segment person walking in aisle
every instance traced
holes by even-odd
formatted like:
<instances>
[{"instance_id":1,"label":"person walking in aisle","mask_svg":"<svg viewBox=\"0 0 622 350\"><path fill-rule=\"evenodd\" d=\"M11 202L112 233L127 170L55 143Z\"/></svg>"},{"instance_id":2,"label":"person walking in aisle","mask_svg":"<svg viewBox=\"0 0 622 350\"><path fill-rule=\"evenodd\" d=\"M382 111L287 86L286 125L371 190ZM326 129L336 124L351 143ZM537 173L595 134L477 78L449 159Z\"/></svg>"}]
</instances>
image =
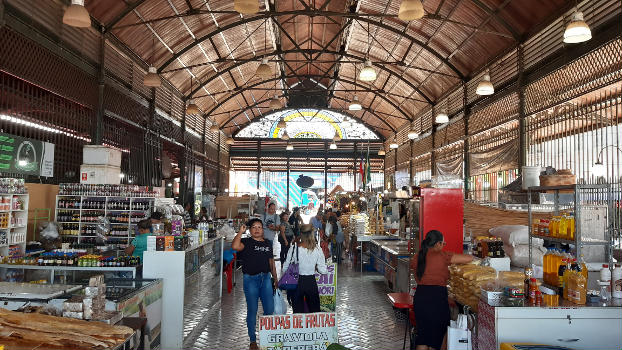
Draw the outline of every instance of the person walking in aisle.
<instances>
[{"instance_id":1,"label":"person walking in aisle","mask_svg":"<svg viewBox=\"0 0 622 350\"><path fill-rule=\"evenodd\" d=\"M324 255L317 244L313 232L313 227L309 224L301 226L300 244L291 248L282 270L286 271L290 263L298 258L299 266L299 273L298 284L292 307L294 313L303 313L305 300L307 304L309 313L320 312L320 303L319 292L315 276L316 271L322 274L328 273Z\"/></svg>"},{"instance_id":2,"label":"person walking in aisle","mask_svg":"<svg viewBox=\"0 0 622 350\"><path fill-rule=\"evenodd\" d=\"M280 259L281 263L284 263L287 256L288 250L294 240L294 233L290 224L288 220L289 216L287 212L282 212L279 216L281 224L280 227L279 238L278 240L281 245Z\"/></svg>"},{"instance_id":3,"label":"person walking in aisle","mask_svg":"<svg viewBox=\"0 0 622 350\"><path fill-rule=\"evenodd\" d=\"M418 331L416 339L416 350L442 349L446 347L446 332L450 322L450 313L447 287L449 276L449 265L470 263L474 256L442 251L446 244L442 233L436 230L432 230L427 233L419 251L411 260L411 268L415 273L417 287L413 301L413 305Z\"/></svg>"},{"instance_id":4,"label":"person walking in aisle","mask_svg":"<svg viewBox=\"0 0 622 350\"><path fill-rule=\"evenodd\" d=\"M300 226L303 224L302 219L300 213L300 208L298 207L294 207L291 215L289 219L289 223L292 228L293 231L295 236L299 236L300 234Z\"/></svg>"},{"instance_id":5,"label":"person walking in aisle","mask_svg":"<svg viewBox=\"0 0 622 350\"><path fill-rule=\"evenodd\" d=\"M247 315L246 319L250 343L249 350L255 350L259 349L256 340L256 326L258 306L259 299L261 299L264 315L271 315L274 311L274 305L273 292L278 286L278 280L273 255L272 242L264 238L263 224L260 219L255 218L248 221L247 225L241 225L239 232L235 237L232 243L232 248L238 252L238 258L243 261L243 288L247 305ZM251 237L243 238L241 236L246 230L248 226Z\"/></svg>"},{"instance_id":6,"label":"person walking in aisle","mask_svg":"<svg viewBox=\"0 0 622 350\"><path fill-rule=\"evenodd\" d=\"M342 249L343 243L345 239L342 227L336 216L330 216L329 221L327 225L327 234L331 241L331 250L333 262L340 264L342 259Z\"/></svg>"}]
</instances>

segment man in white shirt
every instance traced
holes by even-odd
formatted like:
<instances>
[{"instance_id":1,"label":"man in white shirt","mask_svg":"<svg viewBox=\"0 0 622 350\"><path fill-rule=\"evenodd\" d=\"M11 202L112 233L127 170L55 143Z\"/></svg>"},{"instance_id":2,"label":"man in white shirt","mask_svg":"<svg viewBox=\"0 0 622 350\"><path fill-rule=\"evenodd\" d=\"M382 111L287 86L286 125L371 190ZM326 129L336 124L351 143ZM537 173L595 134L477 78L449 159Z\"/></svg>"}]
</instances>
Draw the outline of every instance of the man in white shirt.
<instances>
[{"instance_id":1,"label":"man in white shirt","mask_svg":"<svg viewBox=\"0 0 622 350\"><path fill-rule=\"evenodd\" d=\"M276 212L276 204L270 201L267 212L263 214L264 234L264 239L268 239L272 242L275 265L278 277L280 278L281 270L280 254L281 248L280 244L278 241L278 233L280 229L280 219Z\"/></svg>"}]
</instances>

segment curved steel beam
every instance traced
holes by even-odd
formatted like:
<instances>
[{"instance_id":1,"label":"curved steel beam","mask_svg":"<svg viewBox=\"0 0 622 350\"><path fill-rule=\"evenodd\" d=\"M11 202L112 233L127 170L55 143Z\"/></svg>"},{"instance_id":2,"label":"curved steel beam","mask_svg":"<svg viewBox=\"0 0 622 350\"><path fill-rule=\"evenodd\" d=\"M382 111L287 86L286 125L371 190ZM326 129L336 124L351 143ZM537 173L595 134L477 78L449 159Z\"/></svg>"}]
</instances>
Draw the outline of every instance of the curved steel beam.
<instances>
[{"instance_id":1,"label":"curved steel beam","mask_svg":"<svg viewBox=\"0 0 622 350\"><path fill-rule=\"evenodd\" d=\"M134 2L125 6L127 6L120 14L116 16L113 20L106 24L107 29L109 30L114 29L114 26L124 18L131 12L146 1L147 0L137 0Z\"/></svg>"},{"instance_id":2,"label":"curved steel beam","mask_svg":"<svg viewBox=\"0 0 622 350\"><path fill-rule=\"evenodd\" d=\"M340 55L350 58L364 61L365 57L356 55L357 54L339 52L330 50L308 49L294 49L285 51L277 50L268 54L258 55L252 58L240 60L215 74L205 81L198 85L195 89L191 91L187 98L189 98L195 94L205 86L219 77L219 76L237 68L238 67L248 63L260 61L264 57L294 53L322 53ZM403 76L381 64L379 64L374 67L386 72L391 76L395 77L411 88L424 98L428 104L432 105L435 103L415 85ZM326 78L330 78L328 75Z\"/></svg>"},{"instance_id":3,"label":"curved steel beam","mask_svg":"<svg viewBox=\"0 0 622 350\"><path fill-rule=\"evenodd\" d=\"M235 93L230 95L205 113L207 116L211 116L211 113L228 101L232 98L249 89L257 86L284 78L285 79L289 78L296 77L295 75L290 75L283 77L277 77L261 81L254 84L245 86ZM411 117L407 114L398 106L392 101L385 96L376 92L372 90L366 92L371 92L375 94L388 103L396 110L400 112L408 121L412 121ZM364 89L365 87L356 82L340 78L339 77L339 80L350 84L355 85ZM394 128L389 125L383 118L378 118L381 120L393 130ZM307 77L318 77L321 75L307 75Z\"/></svg>"},{"instance_id":4,"label":"curved steel beam","mask_svg":"<svg viewBox=\"0 0 622 350\"><path fill-rule=\"evenodd\" d=\"M286 11L282 12L265 12L253 17L246 17L240 20L218 28L218 29L199 38L176 53L168 60L164 64L158 68L158 74L171 64L178 58L199 44L225 31L240 25L246 24L255 21L264 20L276 16L291 15L295 17L305 15L306 11ZM461 79L466 78L449 60L427 45L426 43L411 36L398 29L381 22L373 20L368 17L357 17L357 21L365 22L392 32L396 34L400 35L421 47L433 55L453 71ZM322 16L329 17L334 12L320 11L312 11L313 16Z\"/></svg>"},{"instance_id":5,"label":"curved steel beam","mask_svg":"<svg viewBox=\"0 0 622 350\"><path fill-rule=\"evenodd\" d=\"M346 115L367 127L381 140L384 141L385 137L377 132L375 128L356 116L342 109L330 108L306 107L300 107L303 108L325 110L337 112L341 114ZM222 128L226 128L228 123L235 119L245 111L251 108L254 108L263 103L267 102L271 100L271 98L268 98L261 101L257 101L255 104L247 106L240 110L223 124ZM388 126L391 132L396 132L396 129L391 126L383 119L373 111L366 107L362 108L372 114ZM239 125L239 130L232 134L235 136L240 131L250 124L254 120L251 120ZM285 109L294 110L298 108L284 107L269 113L271 114ZM348 102L348 100L340 97L335 97L336 99ZM287 95L281 95L277 97L284 97Z\"/></svg>"},{"instance_id":6,"label":"curved steel beam","mask_svg":"<svg viewBox=\"0 0 622 350\"><path fill-rule=\"evenodd\" d=\"M496 11L490 8L480 0L470 0L489 15L491 16L504 27L510 32L513 38L516 42L520 42L521 38L520 35L511 25L498 15L498 10L503 7L499 7Z\"/></svg>"}]
</instances>

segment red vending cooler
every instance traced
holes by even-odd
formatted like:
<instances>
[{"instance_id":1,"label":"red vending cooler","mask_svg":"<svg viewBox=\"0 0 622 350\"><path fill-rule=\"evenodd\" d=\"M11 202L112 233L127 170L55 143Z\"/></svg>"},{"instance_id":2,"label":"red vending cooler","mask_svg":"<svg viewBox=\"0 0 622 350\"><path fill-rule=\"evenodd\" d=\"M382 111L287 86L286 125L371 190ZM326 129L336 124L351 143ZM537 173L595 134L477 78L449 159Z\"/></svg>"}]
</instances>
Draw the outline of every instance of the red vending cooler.
<instances>
[{"instance_id":1,"label":"red vending cooler","mask_svg":"<svg viewBox=\"0 0 622 350\"><path fill-rule=\"evenodd\" d=\"M413 226L419 228L419 247L425 236L425 234L431 230L437 230L443 233L445 240L447 244L445 250L460 254L463 254L463 214L464 210L463 201L463 189L449 189L423 188L415 187L413 190L414 201L413 210Z\"/></svg>"}]
</instances>

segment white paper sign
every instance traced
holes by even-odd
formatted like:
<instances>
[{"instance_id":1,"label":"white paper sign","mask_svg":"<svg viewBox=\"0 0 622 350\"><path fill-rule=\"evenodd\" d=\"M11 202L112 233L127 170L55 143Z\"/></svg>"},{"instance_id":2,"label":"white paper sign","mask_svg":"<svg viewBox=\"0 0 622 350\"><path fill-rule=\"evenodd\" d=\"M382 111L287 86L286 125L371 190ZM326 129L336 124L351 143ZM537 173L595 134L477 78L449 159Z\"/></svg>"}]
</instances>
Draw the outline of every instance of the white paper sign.
<instances>
[{"instance_id":1,"label":"white paper sign","mask_svg":"<svg viewBox=\"0 0 622 350\"><path fill-rule=\"evenodd\" d=\"M259 318L259 345L261 350L324 350L331 344L338 342L338 334L336 316L335 312L323 313L295 314L263 316Z\"/></svg>"}]
</instances>

